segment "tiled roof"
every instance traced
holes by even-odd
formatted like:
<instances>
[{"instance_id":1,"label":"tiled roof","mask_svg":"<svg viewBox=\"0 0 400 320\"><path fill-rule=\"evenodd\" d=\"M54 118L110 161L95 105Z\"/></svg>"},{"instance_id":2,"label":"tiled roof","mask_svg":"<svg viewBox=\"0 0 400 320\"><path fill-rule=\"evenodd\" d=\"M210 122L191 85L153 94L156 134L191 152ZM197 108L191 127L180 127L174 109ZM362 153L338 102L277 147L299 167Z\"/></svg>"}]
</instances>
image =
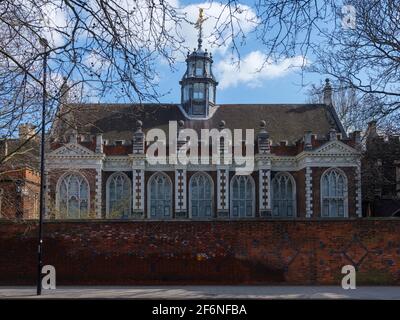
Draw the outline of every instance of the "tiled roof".
<instances>
[{"instance_id":1,"label":"tiled roof","mask_svg":"<svg viewBox=\"0 0 400 320\"><path fill-rule=\"evenodd\" d=\"M80 134L90 134L103 133L103 137L111 142L117 140L131 141L132 135L136 128L136 120L142 120L144 132L156 127L168 131L168 121L185 120L185 128L192 128L198 131L203 128L218 128L222 119L226 122L225 128L233 129L254 129L258 132L260 120L266 120L266 127L274 144L286 139L290 145L302 138L305 131L309 130L321 137L326 136L332 127L344 134L331 107L321 104L225 104L218 107L211 118L204 120L190 120L185 118L177 104L73 104L64 109L62 118L67 121L58 121L53 132L53 136L61 135L74 125Z\"/></svg>"}]
</instances>

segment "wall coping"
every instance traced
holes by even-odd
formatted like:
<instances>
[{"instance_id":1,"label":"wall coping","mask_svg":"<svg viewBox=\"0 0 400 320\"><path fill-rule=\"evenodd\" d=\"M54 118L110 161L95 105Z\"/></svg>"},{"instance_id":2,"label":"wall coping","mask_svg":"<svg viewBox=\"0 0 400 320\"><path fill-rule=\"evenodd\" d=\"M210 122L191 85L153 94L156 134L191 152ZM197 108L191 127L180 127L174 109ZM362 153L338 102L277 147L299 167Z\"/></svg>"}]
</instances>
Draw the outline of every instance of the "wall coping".
<instances>
[{"instance_id":1,"label":"wall coping","mask_svg":"<svg viewBox=\"0 0 400 320\"><path fill-rule=\"evenodd\" d=\"M361 218L355 217L349 218L311 218L313 219L305 218L288 219L280 218L252 218L230 219L198 219L194 220L186 219L172 219L168 220L156 219L66 219L44 220L44 224L58 224L62 223L81 224L96 224L111 223L109 224L118 223L160 223L160 222L173 224L174 223L202 223L206 222L211 223L226 223L249 222L253 222L257 223L262 222L270 222L275 223L286 222L284 223L293 222L291 223L302 222L312 223L321 222L333 223L342 222L352 222L375 221L391 221L400 223L400 218L396 217L363 217ZM18 221L0 218L0 224L27 224L38 223L38 219L26 219Z\"/></svg>"}]
</instances>

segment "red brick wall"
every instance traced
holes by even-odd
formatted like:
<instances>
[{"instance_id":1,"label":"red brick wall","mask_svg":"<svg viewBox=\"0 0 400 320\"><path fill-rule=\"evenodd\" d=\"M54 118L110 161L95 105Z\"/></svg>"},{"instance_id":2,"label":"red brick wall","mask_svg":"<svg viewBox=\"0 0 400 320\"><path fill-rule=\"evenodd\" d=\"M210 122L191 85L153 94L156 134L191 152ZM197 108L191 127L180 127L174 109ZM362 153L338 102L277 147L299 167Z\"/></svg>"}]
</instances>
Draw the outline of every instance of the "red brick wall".
<instances>
[{"instance_id":1,"label":"red brick wall","mask_svg":"<svg viewBox=\"0 0 400 320\"><path fill-rule=\"evenodd\" d=\"M357 284L379 284L400 285L400 220L381 220L364 219L360 220L317 220L275 221L265 220L249 221L164 221L133 221L47 222L44 227L44 263L56 266L58 284L108 284L112 285L127 284L232 284L236 283L269 284L277 283L288 284L321 284L340 285L342 265L353 264L357 269ZM0 222L0 284L34 284L35 278L37 229L33 222L14 224L10 222Z\"/></svg>"}]
</instances>

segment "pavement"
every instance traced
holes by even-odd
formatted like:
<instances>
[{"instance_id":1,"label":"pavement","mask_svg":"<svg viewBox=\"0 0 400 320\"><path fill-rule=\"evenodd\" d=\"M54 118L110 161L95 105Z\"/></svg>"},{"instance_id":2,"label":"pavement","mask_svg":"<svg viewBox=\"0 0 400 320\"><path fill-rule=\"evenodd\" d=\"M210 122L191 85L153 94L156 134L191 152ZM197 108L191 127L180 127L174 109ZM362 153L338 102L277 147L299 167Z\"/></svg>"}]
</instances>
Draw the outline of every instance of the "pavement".
<instances>
[{"instance_id":1,"label":"pavement","mask_svg":"<svg viewBox=\"0 0 400 320\"><path fill-rule=\"evenodd\" d=\"M400 287L390 286L361 286L354 289L345 290L338 286L246 286L146 286L124 287L59 287L54 290L43 290L42 296L36 296L36 289L33 287L0 287L0 299L112 299L181 299L185 300L190 299L369 299L400 300Z\"/></svg>"}]
</instances>

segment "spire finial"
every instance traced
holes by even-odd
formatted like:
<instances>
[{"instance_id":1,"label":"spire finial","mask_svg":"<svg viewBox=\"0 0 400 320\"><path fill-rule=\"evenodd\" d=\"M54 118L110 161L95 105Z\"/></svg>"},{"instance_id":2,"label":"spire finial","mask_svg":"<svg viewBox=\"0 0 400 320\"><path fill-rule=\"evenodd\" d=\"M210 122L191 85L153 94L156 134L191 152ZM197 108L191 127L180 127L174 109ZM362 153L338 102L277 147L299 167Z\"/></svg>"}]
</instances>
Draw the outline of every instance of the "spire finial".
<instances>
[{"instance_id":1,"label":"spire finial","mask_svg":"<svg viewBox=\"0 0 400 320\"><path fill-rule=\"evenodd\" d=\"M196 28L199 29L198 40L198 50L201 50L202 44L202 25L205 20L207 20L207 18L204 18L204 10L203 8L199 8L199 16L197 21L195 25Z\"/></svg>"}]
</instances>

